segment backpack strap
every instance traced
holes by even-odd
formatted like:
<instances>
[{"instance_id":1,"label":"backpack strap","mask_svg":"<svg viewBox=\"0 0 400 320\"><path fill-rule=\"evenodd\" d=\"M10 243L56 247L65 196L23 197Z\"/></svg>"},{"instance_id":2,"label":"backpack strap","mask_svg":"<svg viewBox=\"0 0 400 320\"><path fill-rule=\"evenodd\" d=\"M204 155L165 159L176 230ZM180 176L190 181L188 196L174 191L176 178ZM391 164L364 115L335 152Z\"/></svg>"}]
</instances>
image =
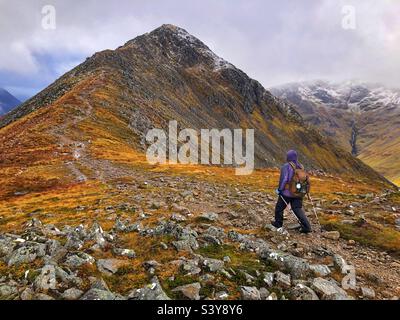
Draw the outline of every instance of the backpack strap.
<instances>
[{"instance_id":1,"label":"backpack strap","mask_svg":"<svg viewBox=\"0 0 400 320\"><path fill-rule=\"evenodd\" d=\"M294 170L298 169L296 165L294 162L289 162L289 163L293 169ZM304 166L300 163L299 164L300 168L299 169L304 170Z\"/></svg>"}]
</instances>

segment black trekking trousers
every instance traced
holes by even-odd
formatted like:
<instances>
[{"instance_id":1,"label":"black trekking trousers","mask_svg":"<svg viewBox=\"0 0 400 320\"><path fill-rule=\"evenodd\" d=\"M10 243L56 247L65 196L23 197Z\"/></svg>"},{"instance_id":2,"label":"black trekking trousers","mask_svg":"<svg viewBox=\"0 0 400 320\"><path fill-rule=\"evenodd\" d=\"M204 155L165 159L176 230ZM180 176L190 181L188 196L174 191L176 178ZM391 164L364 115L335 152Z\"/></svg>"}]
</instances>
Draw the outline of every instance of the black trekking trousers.
<instances>
[{"instance_id":1,"label":"black trekking trousers","mask_svg":"<svg viewBox=\"0 0 400 320\"><path fill-rule=\"evenodd\" d=\"M293 198L282 196L286 202L286 203L290 204L295 214L299 221L302 228L305 232L311 232L311 226L302 208L303 206L302 202L303 202L301 198ZM287 206L280 195L275 209L275 222L278 227L282 227L283 225L284 211Z\"/></svg>"}]
</instances>

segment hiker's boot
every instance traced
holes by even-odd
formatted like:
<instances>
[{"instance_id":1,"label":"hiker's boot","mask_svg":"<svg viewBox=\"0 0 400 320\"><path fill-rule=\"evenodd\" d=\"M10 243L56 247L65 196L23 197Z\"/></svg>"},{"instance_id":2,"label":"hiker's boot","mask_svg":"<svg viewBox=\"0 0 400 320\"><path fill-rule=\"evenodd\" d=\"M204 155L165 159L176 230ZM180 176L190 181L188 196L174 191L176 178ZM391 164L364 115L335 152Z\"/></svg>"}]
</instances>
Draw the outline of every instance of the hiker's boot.
<instances>
[{"instance_id":1,"label":"hiker's boot","mask_svg":"<svg viewBox=\"0 0 400 320\"><path fill-rule=\"evenodd\" d=\"M277 224L275 221L271 221L271 225L277 229L283 228L282 227L282 226Z\"/></svg>"},{"instance_id":2,"label":"hiker's boot","mask_svg":"<svg viewBox=\"0 0 400 320\"><path fill-rule=\"evenodd\" d=\"M307 234L305 235L310 234L312 233L312 230L308 230L301 228L300 231L301 234Z\"/></svg>"}]
</instances>

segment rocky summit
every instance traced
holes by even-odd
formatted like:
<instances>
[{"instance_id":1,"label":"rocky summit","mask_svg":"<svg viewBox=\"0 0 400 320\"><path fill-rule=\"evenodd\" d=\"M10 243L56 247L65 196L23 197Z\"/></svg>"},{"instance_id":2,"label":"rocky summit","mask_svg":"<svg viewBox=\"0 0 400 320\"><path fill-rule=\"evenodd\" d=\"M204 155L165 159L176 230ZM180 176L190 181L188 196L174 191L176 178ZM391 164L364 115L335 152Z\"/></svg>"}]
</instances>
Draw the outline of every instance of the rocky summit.
<instances>
[{"instance_id":1,"label":"rocky summit","mask_svg":"<svg viewBox=\"0 0 400 320\"><path fill-rule=\"evenodd\" d=\"M215 54L202 42L178 26L166 25L130 41L117 49L98 52L34 97L0 119L0 299L21 300L164 300L177 299L204 300L243 299L247 300L398 299L400 292L400 214L400 194L386 179L306 123L290 104L275 97L243 72ZM171 119L176 120L182 128L255 128L257 169L249 176L237 176L233 167L173 164L156 165L147 163L145 135L152 127L165 129ZM287 210L284 228L276 229L270 223L274 216L275 194L279 173L276 167L282 164L287 149L292 147L299 151L302 161L310 171L314 209L310 202L305 200L305 208L314 230L310 235L299 234L296 219Z\"/></svg>"}]
</instances>

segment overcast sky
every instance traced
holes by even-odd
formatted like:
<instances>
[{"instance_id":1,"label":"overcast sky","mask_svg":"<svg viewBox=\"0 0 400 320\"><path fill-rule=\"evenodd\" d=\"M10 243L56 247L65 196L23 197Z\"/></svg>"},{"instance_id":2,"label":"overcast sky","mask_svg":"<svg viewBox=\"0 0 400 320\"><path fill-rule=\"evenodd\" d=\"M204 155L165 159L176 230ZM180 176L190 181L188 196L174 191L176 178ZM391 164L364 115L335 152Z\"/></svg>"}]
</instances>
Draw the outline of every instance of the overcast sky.
<instances>
[{"instance_id":1,"label":"overcast sky","mask_svg":"<svg viewBox=\"0 0 400 320\"><path fill-rule=\"evenodd\" d=\"M380 82L393 87L400 87L400 0L277 0L206 0L198 1L180 0L136 1L132 0L104 1L87 0L83 1L73 0L0 0L0 87L4 87L21 99L26 99L44 88L61 75L83 61L97 51L116 48L138 35L148 32L165 23L178 25L199 38L218 54L261 82L266 88L288 82L318 79L337 81L352 79L374 82ZM56 30L45 30L42 26L42 8L46 5L53 5L56 10ZM353 21L352 9L351 5L355 10L355 21Z\"/></svg>"}]
</instances>

